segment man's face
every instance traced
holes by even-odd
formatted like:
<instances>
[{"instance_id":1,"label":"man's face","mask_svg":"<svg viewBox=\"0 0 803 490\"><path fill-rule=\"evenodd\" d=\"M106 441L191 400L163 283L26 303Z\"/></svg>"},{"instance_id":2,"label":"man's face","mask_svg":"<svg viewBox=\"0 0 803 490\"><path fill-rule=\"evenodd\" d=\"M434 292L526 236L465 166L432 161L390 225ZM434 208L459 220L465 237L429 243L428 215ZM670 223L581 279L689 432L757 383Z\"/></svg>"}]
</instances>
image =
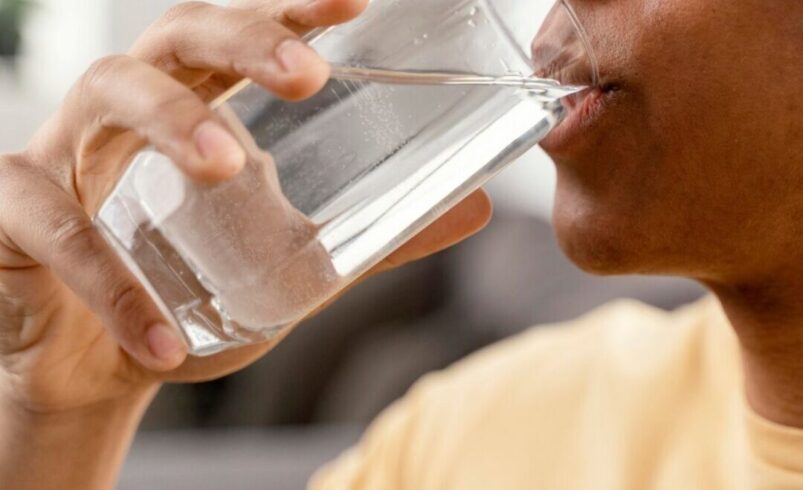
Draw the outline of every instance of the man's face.
<instances>
[{"instance_id":1,"label":"man's face","mask_svg":"<svg viewBox=\"0 0 803 490\"><path fill-rule=\"evenodd\" d=\"M602 89L571 111L566 122L542 143L556 162L559 176L554 223L563 248L579 266L598 273L656 273L679 274L709 280L741 280L751 274L772 273L790 248L798 248L803 226L803 30L803 0L574 0L570 1L586 29L599 62Z\"/></svg>"}]
</instances>

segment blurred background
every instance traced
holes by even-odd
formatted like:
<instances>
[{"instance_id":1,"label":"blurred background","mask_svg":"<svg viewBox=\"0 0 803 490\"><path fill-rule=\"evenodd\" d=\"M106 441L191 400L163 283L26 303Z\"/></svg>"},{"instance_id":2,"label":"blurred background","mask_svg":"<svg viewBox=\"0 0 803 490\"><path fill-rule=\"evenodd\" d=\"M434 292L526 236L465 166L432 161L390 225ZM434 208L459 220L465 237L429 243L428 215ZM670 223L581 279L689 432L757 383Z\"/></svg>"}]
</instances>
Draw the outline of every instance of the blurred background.
<instances>
[{"instance_id":1,"label":"blurred background","mask_svg":"<svg viewBox=\"0 0 803 490\"><path fill-rule=\"evenodd\" d=\"M663 278L593 278L578 271L560 254L548 224L554 183L554 170L548 159L537 148L509 168L488 187L496 205L496 218L485 232L450 251L364 283L318 317L306 323L267 357L239 374L201 385L165 387L149 412L129 459L119 488L214 489L301 489L313 470L355 442L362 430L379 411L404 393L417 378L429 371L439 369L474 351L534 325L570 319L613 298L631 297L665 308L674 308L703 294L698 287L686 281ZM124 52L142 30L176 1L168 0L0 0L0 153L21 149L76 79L94 59L107 54Z\"/></svg>"}]
</instances>

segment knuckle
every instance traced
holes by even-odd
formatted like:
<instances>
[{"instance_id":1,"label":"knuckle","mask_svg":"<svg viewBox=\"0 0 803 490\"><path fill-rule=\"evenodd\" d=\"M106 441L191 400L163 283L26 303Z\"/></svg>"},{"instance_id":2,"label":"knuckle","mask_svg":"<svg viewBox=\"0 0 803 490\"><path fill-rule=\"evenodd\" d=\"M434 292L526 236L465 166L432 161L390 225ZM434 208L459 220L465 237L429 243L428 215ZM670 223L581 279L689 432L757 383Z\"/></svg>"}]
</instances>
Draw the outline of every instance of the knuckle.
<instances>
[{"instance_id":1,"label":"knuckle","mask_svg":"<svg viewBox=\"0 0 803 490\"><path fill-rule=\"evenodd\" d=\"M179 21L185 20L189 17L199 14L203 10L207 9L211 5L201 1L189 1L177 4L166 10L157 23L162 27L169 26Z\"/></svg>"},{"instance_id":2,"label":"knuckle","mask_svg":"<svg viewBox=\"0 0 803 490\"><path fill-rule=\"evenodd\" d=\"M108 299L108 303L112 316L117 321L130 319L135 315L142 310L141 305L142 296L140 288L132 281L122 281L110 289Z\"/></svg>"},{"instance_id":3,"label":"knuckle","mask_svg":"<svg viewBox=\"0 0 803 490\"><path fill-rule=\"evenodd\" d=\"M97 91L101 90L108 78L113 76L128 66L129 60L127 56L121 55L111 55L97 60L91 65L81 78L78 85L79 88L78 92L81 97L92 97Z\"/></svg>"},{"instance_id":4,"label":"knuckle","mask_svg":"<svg viewBox=\"0 0 803 490\"><path fill-rule=\"evenodd\" d=\"M248 21L242 24L232 38L241 41L261 41L261 44L266 44L270 45L277 44L288 37L296 37L290 31L273 19L273 17L263 13L253 12L250 16Z\"/></svg>"},{"instance_id":5,"label":"knuckle","mask_svg":"<svg viewBox=\"0 0 803 490\"><path fill-rule=\"evenodd\" d=\"M169 139L187 137L194 128L201 120L211 118L210 111L198 97L193 94L176 94L157 97L152 100L147 112L153 115L154 119L148 130L149 138L164 139L159 136ZM156 131L153 135L149 133Z\"/></svg>"},{"instance_id":6,"label":"knuckle","mask_svg":"<svg viewBox=\"0 0 803 490\"><path fill-rule=\"evenodd\" d=\"M58 219L51 228L52 232L52 242L54 246L54 251L57 256L71 256L82 251L90 251L94 249L97 239L95 230L91 222L86 216L76 215L71 215Z\"/></svg>"},{"instance_id":7,"label":"knuckle","mask_svg":"<svg viewBox=\"0 0 803 490\"><path fill-rule=\"evenodd\" d=\"M187 97L183 95L173 93L169 94L165 94L154 96L149 103L149 113L160 118L171 119L178 115L187 113L184 111L195 109L195 103Z\"/></svg>"},{"instance_id":8,"label":"knuckle","mask_svg":"<svg viewBox=\"0 0 803 490\"><path fill-rule=\"evenodd\" d=\"M212 5L197 1L178 3L169 9L154 23L148 29L145 34L138 41L133 51L140 54L142 58L158 67L169 71L179 65L176 52L195 45L186 39L187 26L199 19L207 17L207 11Z\"/></svg>"}]
</instances>

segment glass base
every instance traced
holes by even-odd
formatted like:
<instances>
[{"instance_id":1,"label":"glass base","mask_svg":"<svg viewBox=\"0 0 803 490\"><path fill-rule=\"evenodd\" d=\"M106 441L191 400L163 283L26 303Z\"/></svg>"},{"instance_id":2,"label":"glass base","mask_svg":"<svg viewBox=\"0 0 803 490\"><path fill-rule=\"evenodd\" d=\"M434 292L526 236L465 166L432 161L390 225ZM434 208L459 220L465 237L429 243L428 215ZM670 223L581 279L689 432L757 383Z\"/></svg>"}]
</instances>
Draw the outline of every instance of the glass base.
<instances>
[{"instance_id":1,"label":"glass base","mask_svg":"<svg viewBox=\"0 0 803 490\"><path fill-rule=\"evenodd\" d=\"M203 285L191 268L158 230L143 219L137 202L118 195L107 202L95 221L98 228L132 272L144 286L167 319L173 322L186 341L190 355L208 356L228 349L253 343L270 340L287 326L283 325L251 332L222 316L215 304L215 298Z\"/></svg>"}]
</instances>

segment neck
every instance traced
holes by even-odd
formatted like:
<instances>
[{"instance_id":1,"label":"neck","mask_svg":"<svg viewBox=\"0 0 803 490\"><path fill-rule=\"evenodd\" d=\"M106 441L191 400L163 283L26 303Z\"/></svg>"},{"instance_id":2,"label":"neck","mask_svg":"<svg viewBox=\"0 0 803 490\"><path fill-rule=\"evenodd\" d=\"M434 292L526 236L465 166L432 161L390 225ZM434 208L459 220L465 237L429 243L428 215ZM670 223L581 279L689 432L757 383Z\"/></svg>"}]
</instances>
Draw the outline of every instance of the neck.
<instances>
[{"instance_id":1,"label":"neck","mask_svg":"<svg viewBox=\"0 0 803 490\"><path fill-rule=\"evenodd\" d=\"M741 345L748 401L758 414L774 422L788 426L803 428L803 276L782 280L778 274L769 281L754 281L748 284L730 285L709 285L719 299L735 330Z\"/></svg>"}]
</instances>

